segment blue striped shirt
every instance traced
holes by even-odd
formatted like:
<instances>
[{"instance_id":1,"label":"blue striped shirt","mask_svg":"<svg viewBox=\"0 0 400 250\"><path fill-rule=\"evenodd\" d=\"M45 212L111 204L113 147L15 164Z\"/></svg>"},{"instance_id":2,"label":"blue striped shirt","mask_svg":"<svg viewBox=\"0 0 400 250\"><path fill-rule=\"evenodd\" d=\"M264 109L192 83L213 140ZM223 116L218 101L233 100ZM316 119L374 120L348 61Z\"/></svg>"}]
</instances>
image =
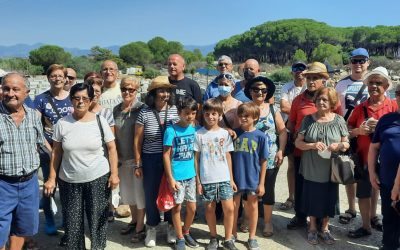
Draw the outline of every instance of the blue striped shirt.
<instances>
[{"instance_id":1,"label":"blue striped shirt","mask_svg":"<svg viewBox=\"0 0 400 250\"><path fill-rule=\"evenodd\" d=\"M0 175L13 176L22 176L30 173L38 168L40 164L38 150L38 144L43 146L44 142L43 129L40 118L35 110L23 105L25 112L25 116L18 128L13 120L10 113L2 102L0 102Z\"/></svg>"}]
</instances>

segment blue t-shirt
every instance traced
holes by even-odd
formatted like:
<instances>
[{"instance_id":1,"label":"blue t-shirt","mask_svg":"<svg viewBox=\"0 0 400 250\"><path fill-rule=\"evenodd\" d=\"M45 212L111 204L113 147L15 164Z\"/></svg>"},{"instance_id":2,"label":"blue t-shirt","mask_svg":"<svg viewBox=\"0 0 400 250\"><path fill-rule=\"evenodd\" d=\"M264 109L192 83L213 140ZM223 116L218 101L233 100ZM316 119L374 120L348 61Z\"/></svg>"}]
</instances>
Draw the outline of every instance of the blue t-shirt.
<instances>
[{"instance_id":1,"label":"blue t-shirt","mask_svg":"<svg viewBox=\"0 0 400 250\"><path fill-rule=\"evenodd\" d=\"M194 163L194 147L195 135L196 129L191 125L185 128L175 124L174 125L168 126L165 132L164 136L163 145L172 147L172 163L171 161L172 174L175 180L186 180L196 176L196 173Z\"/></svg>"},{"instance_id":2,"label":"blue t-shirt","mask_svg":"<svg viewBox=\"0 0 400 250\"><path fill-rule=\"evenodd\" d=\"M397 112L387 114L381 117L376 127L372 143L380 143L379 158L380 162L379 175L381 185L385 185L388 189L392 189L397 172L400 161L400 114Z\"/></svg>"},{"instance_id":3,"label":"blue t-shirt","mask_svg":"<svg viewBox=\"0 0 400 250\"><path fill-rule=\"evenodd\" d=\"M62 100L55 99L51 94L50 91L46 91L41 94L37 95L34 100L35 108L37 110L41 113L44 129L44 133L45 137L50 144L52 141L53 127L57 122L60 119L57 114L48 100L48 95L51 98L61 117L61 118L66 116L72 113L73 109L71 101L69 96Z\"/></svg>"},{"instance_id":4,"label":"blue t-shirt","mask_svg":"<svg viewBox=\"0 0 400 250\"><path fill-rule=\"evenodd\" d=\"M264 159L268 159L269 152L268 151L268 138L264 133L257 129L253 131L249 132L241 130L240 128L235 130L237 134L237 138L234 142L234 152L232 156L233 168L233 172L234 180L236 184L239 191L244 190L254 191L256 190L260 180L259 180L261 168L260 161Z\"/></svg>"},{"instance_id":5,"label":"blue t-shirt","mask_svg":"<svg viewBox=\"0 0 400 250\"><path fill-rule=\"evenodd\" d=\"M28 106L30 108L35 109L35 107L34 103L30 97L31 96L27 96L27 97L24 102L24 104Z\"/></svg>"},{"instance_id":6,"label":"blue t-shirt","mask_svg":"<svg viewBox=\"0 0 400 250\"><path fill-rule=\"evenodd\" d=\"M244 103L250 102L251 100L246 96L244 92L244 88L241 87L241 85L240 81L238 82L236 82L234 91L232 92L232 96L236 99Z\"/></svg>"}]
</instances>

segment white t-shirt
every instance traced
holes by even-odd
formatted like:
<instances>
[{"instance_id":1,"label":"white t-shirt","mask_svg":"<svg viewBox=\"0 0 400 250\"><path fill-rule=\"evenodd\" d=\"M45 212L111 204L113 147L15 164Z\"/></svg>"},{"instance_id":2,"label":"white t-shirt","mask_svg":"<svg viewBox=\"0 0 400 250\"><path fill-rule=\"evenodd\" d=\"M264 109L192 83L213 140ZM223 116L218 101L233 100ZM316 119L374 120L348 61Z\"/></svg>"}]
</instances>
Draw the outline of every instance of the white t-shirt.
<instances>
[{"instance_id":1,"label":"white t-shirt","mask_svg":"<svg viewBox=\"0 0 400 250\"><path fill-rule=\"evenodd\" d=\"M202 184L214 183L230 181L230 176L229 169L226 157L226 153L234 150L232 139L227 130L221 128L215 131L209 131L203 127L197 131L195 135L194 151L201 153L200 158L200 179Z\"/></svg>"},{"instance_id":2,"label":"white t-shirt","mask_svg":"<svg viewBox=\"0 0 400 250\"><path fill-rule=\"evenodd\" d=\"M53 140L62 143L63 153L59 178L68 183L83 183L92 181L106 174L110 171L109 163L105 156L102 144L101 133L96 119L89 122L84 122L76 121L71 114L65 117L60 119L54 127ZM100 120L103 127L105 142L109 142L114 140L114 136L109 125L104 117L100 116Z\"/></svg>"},{"instance_id":3,"label":"white t-shirt","mask_svg":"<svg viewBox=\"0 0 400 250\"><path fill-rule=\"evenodd\" d=\"M349 76L348 76L338 82L335 88L339 96L341 104L342 112L343 116L345 116L348 109L351 105L354 105L354 107L367 99L369 95L368 92L368 88L365 88L361 97L358 102L354 104L355 97L356 97L363 84L362 80L354 80Z\"/></svg>"},{"instance_id":4,"label":"white t-shirt","mask_svg":"<svg viewBox=\"0 0 400 250\"><path fill-rule=\"evenodd\" d=\"M103 108L107 108L111 110L117 105L122 102L122 97L120 89L120 85L121 84L117 83L116 84L114 87L110 88L106 88L101 95L100 100L99 98L99 103Z\"/></svg>"},{"instance_id":5,"label":"white t-shirt","mask_svg":"<svg viewBox=\"0 0 400 250\"><path fill-rule=\"evenodd\" d=\"M282 86L281 91L281 99L288 101L291 106L293 101L293 100L306 89L306 84L305 84L301 87L296 86L293 81L291 82L289 82ZM285 122L288 118L288 114L281 112L282 117Z\"/></svg>"}]
</instances>

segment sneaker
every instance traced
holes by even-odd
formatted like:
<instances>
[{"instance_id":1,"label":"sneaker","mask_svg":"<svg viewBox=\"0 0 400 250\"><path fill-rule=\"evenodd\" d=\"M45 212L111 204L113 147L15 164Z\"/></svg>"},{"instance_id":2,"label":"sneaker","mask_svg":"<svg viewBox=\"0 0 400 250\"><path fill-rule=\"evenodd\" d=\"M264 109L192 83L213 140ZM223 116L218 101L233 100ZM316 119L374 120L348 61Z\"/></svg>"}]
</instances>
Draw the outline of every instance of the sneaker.
<instances>
[{"instance_id":1,"label":"sneaker","mask_svg":"<svg viewBox=\"0 0 400 250\"><path fill-rule=\"evenodd\" d=\"M211 238L208 245L207 244L206 250L217 250L219 245L218 239L216 238Z\"/></svg>"},{"instance_id":2,"label":"sneaker","mask_svg":"<svg viewBox=\"0 0 400 250\"><path fill-rule=\"evenodd\" d=\"M167 243L172 244L172 243L176 243L176 233L174 227L170 225L168 225L167 228Z\"/></svg>"},{"instance_id":3,"label":"sneaker","mask_svg":"<svg viewBox=\"0 0 400 250\"><path fill-rule=\"evenodd\" d=\"M199 245L196 241L190 234L190 233L186 234L183 235L187 246L192 247L190 248L195 248L199 247Z\"/></svg>"},{"instance_id":4,"label":"sneaker","mask_svg":"<svg viewBox=\"0 0 400 250\"><path fill-rule=\"evenodd\" d=\"M257 240L255 239L250 239L247 241L248 249L251 250L259 250L259 246Z\"/></svg>"},{"instance_id":5,"label":"sneaker","mask_svg":"<svg viewBox=\"0 0 400 250\"><path fill-rule=\"evenodd\" d=\"M182 239L176 239L175 248L175 250L184 250L186 249L185 244L185 240L184 238Z\"/></svg>"},{"instance_id":6,"label":"sneaker","mask_svg":"<svg viewBox=\"0 0 400 250\"><path fill-rule=\"evenodd\" d=\"M223 245L223 249L230 250L238 250L234 244L234 241L231 239L232 240L224 241Z\"/></svg>"},{"instance_id":7,"label":"sneaker","mask_svg":"<svg viewBox=\"0 0 400 250\"><path fill-rule=\"evenodd\" d=\"M147 231L145 241L145 246L148 247L155 247L156 245L156 238L157 232L155 227L149 227L149 229Z\"/></svg>"}]
</instances>

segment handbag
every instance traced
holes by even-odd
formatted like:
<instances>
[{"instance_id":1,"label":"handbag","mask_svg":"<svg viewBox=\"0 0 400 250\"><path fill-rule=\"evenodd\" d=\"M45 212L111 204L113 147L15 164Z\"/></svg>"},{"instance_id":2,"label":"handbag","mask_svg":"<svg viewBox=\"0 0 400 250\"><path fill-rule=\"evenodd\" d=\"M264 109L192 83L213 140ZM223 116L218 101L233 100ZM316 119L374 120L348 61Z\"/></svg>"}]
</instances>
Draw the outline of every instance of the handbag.
<instances>
[{"instance_id":1,"label":"handbag","mask_svg":"<svg viewBox=\"0 0 400 250\"><path fill-rule=\"evenodd\" d=\"M331 182L336 183L347 185L348 184L352 184L356 182L355 175L355 165L353 159L348 154L340 153L333 152L331 158Z\"/></svg>"},{"instance_id":2,"label":"handbag","mask_svg":"<svg viewBox=\"0 0 400 250\"><path fill-rule=\"evenodd\" d=\"M165 173L162 177L159 189L158 195L156 200L156 204L159 211L164 212L166 212L173 208L175 205L175 201L172 193L170 189L169 188L166 176L165 177Z\"/></svg>"},{"instance_id":3,"label":"handbag","mask_svg":"<svg viewBox=\"0 0 400 250\"><path fill-rule=\"evenodd\" d=\"M96 114L96 117L97 123L99 127L101 135L102 145L104 153L104 157L105 156L107 160L109 160L108 149L108 148L105 141L104 136L104 131L101 123L100 118L98 114Z\"/></svg>"}]
</instances>

